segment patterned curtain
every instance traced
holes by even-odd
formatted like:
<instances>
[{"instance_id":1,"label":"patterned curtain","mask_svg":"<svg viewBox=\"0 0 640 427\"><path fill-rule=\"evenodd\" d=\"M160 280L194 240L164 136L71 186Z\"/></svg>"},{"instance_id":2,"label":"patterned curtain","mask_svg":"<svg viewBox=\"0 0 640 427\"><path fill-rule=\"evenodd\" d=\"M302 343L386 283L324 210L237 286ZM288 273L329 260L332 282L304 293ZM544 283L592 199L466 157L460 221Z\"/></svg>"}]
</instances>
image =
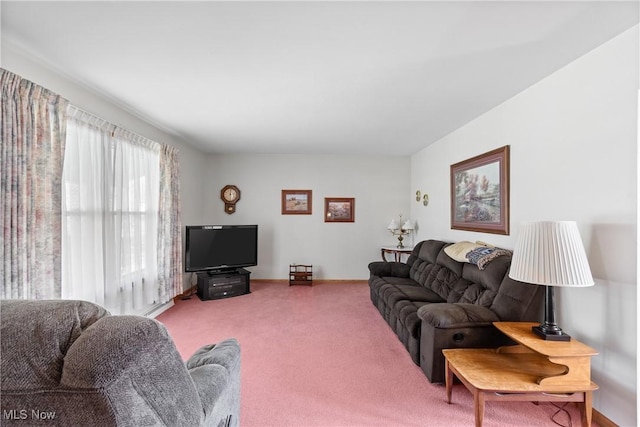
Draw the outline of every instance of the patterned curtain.
<instances>
[{"instance_id":1,"label":"patterned curtain","mask_svg":"<svg viewBox=\"0 0 640 427\"><path fill-rule=\"evenodd\" d=\"M180 194L178 150L172 147L163 145L160 152L160 188L158 232L158 278L160 289L160 301L165 302L182 292L182 252Z\"/></svg>"},{"instance_id":2,"label":"patterned curtain","mask_svg":"<svg viewBox=\"0 0 640 427\"><path fill-rule=\"evenodd\" d=\"M0 299L38 299L61 298L61 182L65 142L67 101L50 91L4 69L0 69L0 86L2 91L0 133L1 140L0 159Z\"/></svg>"}]
</instances>

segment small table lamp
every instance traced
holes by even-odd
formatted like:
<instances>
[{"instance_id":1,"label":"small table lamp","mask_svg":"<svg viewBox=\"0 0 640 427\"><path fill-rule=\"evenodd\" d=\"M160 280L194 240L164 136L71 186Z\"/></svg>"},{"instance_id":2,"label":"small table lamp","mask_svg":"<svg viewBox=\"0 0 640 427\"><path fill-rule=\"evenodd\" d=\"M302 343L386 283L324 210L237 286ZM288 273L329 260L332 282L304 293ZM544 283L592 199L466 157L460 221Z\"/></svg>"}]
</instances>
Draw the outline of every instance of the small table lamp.
<instances>
[{"instance_id":1,"label":"small table lamp","mask_svg":"<svg viewBox=\"0 0 640 427\"><path fill-rule=\"evenodd\" d=\"M404 248L403 242L404 236L410 234L414 227L410 220L406 220L402 223L402 215L400 215L400 222L401 226L399 226L395 219L392 219L390 223L386 228L395 236L397 236L399 242L396 248Z\"/></svg>"},{"instance_id":2,"label":"small table lamp","mask_svg":"<svg viewBox=\"0 0 640 427\"><path fill-rule=\"evenodd\" d=\"M545 319L541 325L533 327L533 331L545 340L562 341L569 341L570 337L557 326L555 318L554 286L581 287L592 286L594 282L576 223L572 221L546 221L527 223L523 224L514 250L509 277L515 280L532 284L546 286L545 299Z\"/></svg>"}]
</instances>

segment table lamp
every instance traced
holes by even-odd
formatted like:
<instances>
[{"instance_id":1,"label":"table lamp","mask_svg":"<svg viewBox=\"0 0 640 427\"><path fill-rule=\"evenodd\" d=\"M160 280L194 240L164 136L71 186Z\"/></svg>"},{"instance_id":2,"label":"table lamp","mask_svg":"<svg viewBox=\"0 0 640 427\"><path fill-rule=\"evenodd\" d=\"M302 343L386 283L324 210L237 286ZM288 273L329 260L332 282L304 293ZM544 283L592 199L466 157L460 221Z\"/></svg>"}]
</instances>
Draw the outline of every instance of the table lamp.
<instances>
[{"instance_id":1,"label":"table lamp","mask_svg":"<svg viewBox=\"0 0 640 427\"><path fill-rule=\"evenodd\" d=\"M403 242L404 236L410 234L414 227L410 220L402 221L402 215L400 215L400 221L398 224L393 218L387 228L394 236L397 236L399 242L396 248L404 248Z\"/></svg>"},{"instance_id":2,"label":"table lamp","mask_svg":"<svg viewBox=\"0 0 640 427\"><path fill-rule=\"evenodd\" d=\"M546 340L559 341L570 341L570 337L556 324L554 286L577 287L593 286L594 282L576 223L572 221L544 221L526 223L521 227L520 232L513 255L509 277L515 280L529 284L542 285L546 286L545 295L544 322L532 328L534 333Z\"/></svg>"}]
</instances>

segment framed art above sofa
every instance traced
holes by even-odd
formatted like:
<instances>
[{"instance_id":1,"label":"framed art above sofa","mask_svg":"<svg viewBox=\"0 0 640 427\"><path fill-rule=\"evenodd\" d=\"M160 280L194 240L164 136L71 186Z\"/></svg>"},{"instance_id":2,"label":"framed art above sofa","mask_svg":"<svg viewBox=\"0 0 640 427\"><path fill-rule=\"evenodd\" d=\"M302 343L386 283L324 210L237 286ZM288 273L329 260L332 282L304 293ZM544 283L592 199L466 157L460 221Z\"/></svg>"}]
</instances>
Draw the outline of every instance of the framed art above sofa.
<instances>
[{"instance_id":1,"label":"framed art above sofa","mask_svg":"<svg viewBox=\"0 0 640 427\"><path fill-rule=\"evenodd\" d=\"M455 229L509 235L509 146L507 145L452 165L450 169L451 189L451 228Z\"/></svg>"}]
</instances>

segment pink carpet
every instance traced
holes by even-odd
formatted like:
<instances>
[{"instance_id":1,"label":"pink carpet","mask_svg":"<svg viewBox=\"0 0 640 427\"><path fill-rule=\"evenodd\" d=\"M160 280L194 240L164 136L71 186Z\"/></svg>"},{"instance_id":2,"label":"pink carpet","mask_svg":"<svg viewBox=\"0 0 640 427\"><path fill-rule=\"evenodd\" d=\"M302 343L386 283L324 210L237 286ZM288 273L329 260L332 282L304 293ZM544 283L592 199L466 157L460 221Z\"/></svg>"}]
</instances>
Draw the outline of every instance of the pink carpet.
<instances>
[{"instance_id":1,"label":"pink carpet","mask_svg":"<svg viewBox=\"0 0 640 427\"><path fill-rule=\"evenodd\" d=\"M200 346L232 337L239 339L242 350L241 426L269 427L304 426L474 426L472 396L461 384L454 387L452 404L446 404L444 385L432 385L426 378L369 300L368 287L365 283L328 283L314 282L314 286L290 286L282 282L251 282L252 294L220 300L202 301L197 296L180 302L156 318L167 326L185 360ZM551 418L557 409L550 403L535 404L526 402L488 402L485 407L484 426L557 426ZM559 414L556 418L560 425L580 425L579 410L572 405L567 405L568 414Z\"/></svg>"}]
</instances>

